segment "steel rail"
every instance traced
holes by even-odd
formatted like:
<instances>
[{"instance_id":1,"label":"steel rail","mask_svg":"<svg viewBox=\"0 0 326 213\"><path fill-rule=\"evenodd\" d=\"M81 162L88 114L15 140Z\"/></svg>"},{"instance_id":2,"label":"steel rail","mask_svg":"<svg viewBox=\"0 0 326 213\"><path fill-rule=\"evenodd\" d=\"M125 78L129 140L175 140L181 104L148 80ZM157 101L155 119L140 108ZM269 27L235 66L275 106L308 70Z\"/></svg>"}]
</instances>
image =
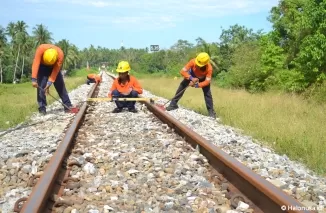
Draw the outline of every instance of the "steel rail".
<instances>
[{"instance_id":1,"label":"steel rail","mask_svg":"<svg viewBox=\"0 0 326 213\"><path fill-rule=\"evenodd\" d=\"M153 114L163 122L169 125L175 132L184 137L184 139L194 147L199 146L199 151L208 159L210 164L215 170L221 174L234 186L254 203L261 211L269 213L287 212L300 213L311 212L305 211L305 207L299 202L260 176L255 173L232 157L180 122L172 116L165 112L148 101L141 101ZM84 103L67 132L63 140L52 157L43 174L37 183L28 199L24 198L19 200L23 201L27 199L20 212L37 213L43 211L50 195L53 186L60 169L61 164L74 137L74 135L80 125L88 104ZM98 84L96 83L88 95L88 99L93 96ZM287 206L291 208L284 211L280 206ZM105 72L108 75L113 78L117 77Z\"/></svg>"},{"instance_id":2,"label":"steel rail","mask_svg":"<svg viewBox=\"0 0 326 213\"><path fill-rule=\"evenodd\" d=\"M195 132L172 116L148 101L139 101L145 104L147 108L163 122L169 125L173 129L195 148L195 147L199 146L200 153L208 159L211 166L212 166L220 173L234 186L247 197L262 211L268 213L282 213L286 212L295 213L307 213L313 211L307 211L305 206L295 199L259 175L254 172L244 165ZM104 72L114 79L114 75ZM281 206L285 206L286 210L282 210Z\"/></svg>"},{"instance_id":3,"label":"steel rail","mask_svg":"<svg viewBox=\"0 0 326 213\"><path fill-rule=\"evenodd\" d=\"M50 161L46 167L44 173L37 182L26 202L23 204L22 209L18 212L25 213L43 213L52 188L59 173L60 168L70 146L74 138L75 133L78 129L86 112L87 106L86 101L82 106L71 124L64 137L62 141L51 158ZM98 83L95 83L92 87L90 91L87 96L88 99L93 97L98 86Z\"/></svg>"}]
</instances>

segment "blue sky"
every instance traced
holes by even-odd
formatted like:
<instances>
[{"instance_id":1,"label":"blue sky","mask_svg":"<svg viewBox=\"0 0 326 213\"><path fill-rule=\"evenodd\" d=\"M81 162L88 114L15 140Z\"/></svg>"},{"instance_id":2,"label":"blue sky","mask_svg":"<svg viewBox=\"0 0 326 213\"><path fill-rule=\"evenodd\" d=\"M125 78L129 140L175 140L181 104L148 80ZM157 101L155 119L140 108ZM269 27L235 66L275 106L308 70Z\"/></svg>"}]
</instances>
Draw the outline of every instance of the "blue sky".
<instances>
[{"instance_id":1,"label":"blue sky","mask_svg":"<svg viewBox=\"0 0 326 213\"><path fill-rule=\"evenodd\" d=\"M266 32L271 29L271 25L267 20L270 9L278 4L278 0L203 0L199 1L191 0L176 1L170 0L128 0L114 1L110 0L2 0L0 6L0 25L4 27L11 21L24 20L29 27L29 33L36 24L44 24L53 35L53 38L57 41L65 38L76 45L80 48L88 47L90 44L110 48L120 48L122 40L125 47L141 48L148 47L152 44L160 45L161 48L168 48L174 44L179 39L184 39L194 43L196 38L200 37L209 42L214 42L218 41L221 31L221 27L225 29L232 25L237 24L244 25L255 30L262 29Z\"/></svg>"}]
</instances>

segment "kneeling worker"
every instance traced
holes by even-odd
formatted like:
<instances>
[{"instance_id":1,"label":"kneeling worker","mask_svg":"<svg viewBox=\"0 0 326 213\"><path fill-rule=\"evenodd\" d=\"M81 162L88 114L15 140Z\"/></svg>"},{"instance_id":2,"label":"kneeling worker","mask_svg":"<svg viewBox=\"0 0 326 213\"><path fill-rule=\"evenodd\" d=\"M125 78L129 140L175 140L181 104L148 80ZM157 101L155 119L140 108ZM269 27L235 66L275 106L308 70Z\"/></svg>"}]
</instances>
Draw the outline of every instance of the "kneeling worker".
<instances>
[{"instance_id":1,"label":"kneeling worker","mask_svg":"<svg viewBox=\"0 0 326 213\"><path fill-rule=\"evenodd\" d=\"M108 95L109 98L137 98L138 94L142 94L143 90L141 86L135 77L130 75L129 72L131 69L129 63L126 61L120 61L116 70L119 74L119 77L115 79L109 92ZM136 108L135 107L136 101L115 101L117 108L113 109L113 113L117 113L121 112L124 107L127 107L130 112L137 112Z\"/></svg>"},{"instance_id":2,"label":"kneeling worker","mask_svg":"<svg viewBox=\"0 0 326 213\"><path fill-rule=\"evenodd\" d=\"M87 76L87 80L86 82L88 86L90 83L100 83L102 80L100 75L94 74L88 74Z\"/></svg>"},{"instance_id":3,"label":"kneeling worker","mask_svg":"<svg viewBox=\"0 0 326 213\"><path fill-rule=\"evenodd\" d=\"M180 84L180 85L176 92L176 95L181 91L187 87L188 85L197 88L202 88L207 109L210 117L216 118L216 114L213 107L213 101L211 93L210 84L213 70L212 66L209 62L210 58L208 54L202 51L197 57L192 59L185 65L180 72L184 79ZM165 110L170 111L178 108L177 102L180 100L184 93L184 91L179 94L179 95L174 97L171 101L170 105Z\"/></svg>"}]
</instances>

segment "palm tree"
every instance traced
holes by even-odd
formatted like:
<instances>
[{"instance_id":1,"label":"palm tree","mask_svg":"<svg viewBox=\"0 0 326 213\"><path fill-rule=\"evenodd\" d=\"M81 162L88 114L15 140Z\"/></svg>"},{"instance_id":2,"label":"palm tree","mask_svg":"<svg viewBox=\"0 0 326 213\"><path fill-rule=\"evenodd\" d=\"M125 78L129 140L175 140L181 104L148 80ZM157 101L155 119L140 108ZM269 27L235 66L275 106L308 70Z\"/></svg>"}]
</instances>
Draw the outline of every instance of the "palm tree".
<instances>
[{"instance_id":1,"label":"palm tree","mask_svg":"<svg viewBox=\"0 0 326 213\"><path fill-rule=\"evenodd\" d=\"M0 28L0 83L3 83L3 74L2 63L2 59L4 56L4 49L6 45L7 40L5 32L5 30L1 25Z\"/></svg>"},{"instance_id":2,"label":"palm tree","mask_svg":"<svg viewBox=\"0 0 326 213\"><path fill-rule=\"evenodd\" d=\"M78 54L78 50L76 46L72 45L71 45L69 41L65 39L64 39L60 41L56 44L63 50L65 57L64 62L62 67L64 68L62 69L68 69L73 66L75 67L77 66Z\"/></svg>"},{"instance_id":3,"label":"palm tree","mask_svg":"<svg viewBox=\"0 0 326 213\"><path fill-rule=\"evenodd\" d=\"M66 63L66 59L69 53L69 47L70 45L68 40L64 39L60 41L56 44L56 45L60 47L61 48L63 52L65 57L62 67L63 69L67 68L65 67Z\"/></svg>"},{"instance_id":4,"label":"palm tree","mask_svg":"<svg viewBox=\"0 0 326 213\"><path fill-rule=\"evenodd\" d=\"M13 43L18 45L18 50L17 54L15 67L13 77L13 83L15 83L17 70L19 57L22 45L24 45L24 42L25 44L27 40L26 38L28 35L26 30L28 26L24 21L18 21L15 26L15 28L16 36Z\"/></svg>"},{"instance_id":5,"label":"palm tree","mask_svg":"<svg viewBox=\"0 0 326 213\"><path fill-rule=\"evenodd\" d=\"M77 67L78 60L80 59L79 51L76 45L70 44L70 49L69 47L70 54L67 60L68 62L69 60L69 64L71 61L71 66L72 64L75 70Z\"/></svg>"},{"instance_id":6,"label":"palm tree","mask_svg":"<svg viewBox=\"0 0 326 213\"><path fill-rule=\"evenodd\" d=\"M51 43L53 41L52 37L52 33L48 31L48 29L42 24L38 25L37 24L35 28L34 26L32 33L35 39L34 49L41 44L47 43Z\"/></svg>"},{"instance_id":7,"label":"palm tree","mask_svg":"<svg viewBox=\"0 0 326 213\"><path fill-rule=\"evenodd\" d=\"M20 78L21 80L24 74L25 60L25 59L27 55L27 54L31 52L30 50L33 48L33 44L34 40L31 37L27 35L26 35L21 38L22 40L21 39L22 44L21 49L22 61L21 76Z\"/></svg>"},{"instance_id":8,"label":"palm tree","mask_svg":"<svg viewBox=\"0 0 326 213\"><path fill-rule=\"evenodd\" d=\"M13 50L14 43L16 34L17 33L16 28L16 26L14 22L10 22L7 26L6 30L7 32L6 34L10 37L11 41L11 49Z\"/></svg>"}]
</instances>

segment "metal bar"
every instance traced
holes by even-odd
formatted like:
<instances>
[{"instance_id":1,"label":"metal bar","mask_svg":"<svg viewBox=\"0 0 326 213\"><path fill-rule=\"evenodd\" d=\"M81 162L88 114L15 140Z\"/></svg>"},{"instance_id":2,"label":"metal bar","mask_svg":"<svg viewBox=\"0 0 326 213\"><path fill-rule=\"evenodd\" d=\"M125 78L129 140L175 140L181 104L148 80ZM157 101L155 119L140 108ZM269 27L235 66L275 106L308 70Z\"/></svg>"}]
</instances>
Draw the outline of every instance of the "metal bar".
<instances>
[{"instance_id":1,"label":"metal bar","mask_svg":"<svg viewBox=\"0 0 326 213\"><path fill-rule=\"evenodd\" d=\"M88 102L95 101L140 101L153 100L157 100L160 98L88 98L87 100Z\"/></svg>"},{"instance_id":2,"label":"metal bar","mask_svg":"<svg viewBox=\"0 0 326 213\"><path fill-rule=\"evenodd\" d=\"M267 213L284 213L285 211L280 208L283 206L292 207L292 210L288 208L287 212L294 213L307 213L312 211L305 211L306 208L298 201L269 182L220 149L192 130L164 111L160 110L157 106L153 105L146 101L142 101L152 113L158 117L162 122L167 124L179 134L185 138L193 147L200 146L200 151L209 161L212 166L220 173L233 185L254 203L258 208ZM113 75L106 73L113 78L116 78Z\"/></svg>"},{"instance_id":3,"label":"metal bar","mask_svg":"<svg viewBox=\"0 0 326 213\"><path fill-rule=\"evenodd\" d=\"M209 160L211 165L219 172L225 176L227 180L235 186L258 207L264 212L269 213L285 212L280 208L284 205L299 209L305 209L302 204L266 180L223 151L189 128L167 113L164 112L154 105L144 102L148 109L159 118L162 122L166 123L173 128L181 135L185 137L187 141L191 143L194 147L198 144L200 147L200 152ZM287 212L300 213L307 213L311 211L292 210Z\"/></svg>"},{"instance_id":4,"label":"metal bar","mask_svg":"<svg viewBox=\"0 0 326 213\"><path fill-rule=\"evenodd\" d=\"M51 158L43 174L33 189L31 194L26 202L23 206L21 212L24 213L39 213L44 212L44 209L51 192L53 186L60 169L62 162L73 139L74 135L78 128L86 111L87 103L84 103L66 133L62 141L58 147L54 154ZM99 83L93 84L93 86L87 97L91 98L93 95Z\"/></svg>"}]
</instances>

